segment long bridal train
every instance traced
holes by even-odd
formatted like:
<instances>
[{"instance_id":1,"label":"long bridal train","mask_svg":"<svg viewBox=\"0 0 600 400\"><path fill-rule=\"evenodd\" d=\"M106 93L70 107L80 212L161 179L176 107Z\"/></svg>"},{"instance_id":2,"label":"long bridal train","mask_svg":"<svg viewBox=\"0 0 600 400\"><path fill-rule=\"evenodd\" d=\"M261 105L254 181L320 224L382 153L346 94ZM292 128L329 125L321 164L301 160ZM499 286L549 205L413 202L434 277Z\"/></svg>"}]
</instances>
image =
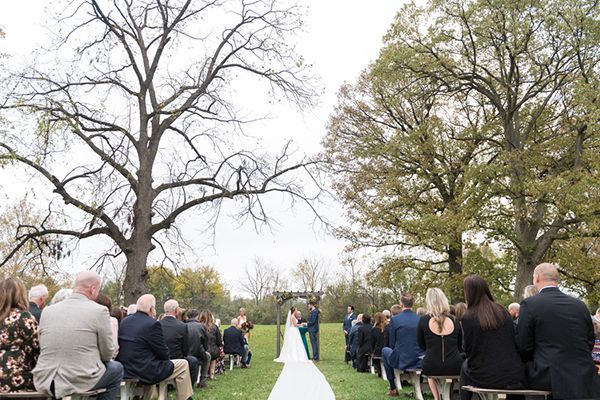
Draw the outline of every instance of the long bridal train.
<instances>
[{"instance_id":1,"label":"long bridal train","mask_svg":"<svg viewBox=\"0 0 600 400\"><path fill-rule=\"evenodd\" d=\"M273 361L284 363L284 367L275 384L269 396L268 400L335 400L335 396L330 386L325 377L317 367L308 359L297 325L295 318L290 312L287 317L285 329L283 347L279 357ZM302 390L298 390L298 385L301 385Z\"/></svg>"}]
</instances>

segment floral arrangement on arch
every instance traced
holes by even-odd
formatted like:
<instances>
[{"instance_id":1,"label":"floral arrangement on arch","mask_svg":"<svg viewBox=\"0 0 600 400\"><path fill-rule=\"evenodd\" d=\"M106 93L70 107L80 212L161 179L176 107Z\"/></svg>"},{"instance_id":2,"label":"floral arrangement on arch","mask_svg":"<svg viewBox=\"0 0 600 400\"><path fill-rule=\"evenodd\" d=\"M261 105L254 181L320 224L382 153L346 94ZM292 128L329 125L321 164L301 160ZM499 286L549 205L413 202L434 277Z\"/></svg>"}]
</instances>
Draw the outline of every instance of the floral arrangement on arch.
<instances>
[{"instance_id":1,"label":"floral arrangement on arch","mask_svg":"<svg viewBox=\"0 0 600 400\"><path fill-rule=\"evenodd\" d=\"M285 303L285 302L294 298L295 297L293 293L289 291L285 291L283 292L279 292L276 296L276 300L279 305L281 305Z\"/></svg>"},{"instance_id":2,"label":"floral arrangement on arch","mask_svg":"<svg viewBox=\"0 0 600 400\"><path fill-rule=\"evenodd\" d=\"M308 301L309 303L313 303L316 306L320 302L321 298L322 297L318 294L308 295Z\"/></svg>"}]
</instances>

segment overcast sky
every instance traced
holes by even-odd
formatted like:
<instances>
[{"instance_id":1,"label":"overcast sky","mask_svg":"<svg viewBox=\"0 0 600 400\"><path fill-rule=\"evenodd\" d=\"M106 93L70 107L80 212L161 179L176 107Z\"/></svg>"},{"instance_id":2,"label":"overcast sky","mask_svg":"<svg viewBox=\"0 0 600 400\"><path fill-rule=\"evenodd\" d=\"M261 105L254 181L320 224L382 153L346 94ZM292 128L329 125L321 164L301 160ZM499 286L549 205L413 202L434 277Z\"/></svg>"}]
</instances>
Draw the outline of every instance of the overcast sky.
<instances>
[{"instance_id":1,"label":"overcast sky","mask_svg":"<svg viewBox=\"0 0 600 400\"><path fill-rule=\"evenodd\" d=\"M325 91L317 108L299 113L295 109L282 107L277 109L277 115L261 123L259 127L266 137L292 139L301 153L312 154L320 150L320 143L325 133L325 126L335 104L337 91L342 83L355 81L358 75L377 56L382 44L382 38L391 24L396 12L405 1L399 0L303 0L302 4L310 4L309 13L306 17L306 32L298 37L298 49L307 62L314 65L314 73L319 76ZM268 260L277 266L288 271L304 257L310 256L328 259L334 268L338 265L344 244L328 235L318 226L312 224L314 217L308 209L300 205L292 209L277 199L271 199L267 202L268 210L275 223L257 233L252 224L246 224L240 227L225 213L219 222L214 240L201 226L195 226L193 218L182 221L191 244L195 246L195 258L198 263L211 265L217 268L234 292L244 267L256 256ZM14 61L30 54L39 40L44 38L44 31L39 27L43 14L43 7L50 3L40 0L3 2L0 14L0 25L6 30L6 38L0 41L0 52L10 53ZM343 217L340 204L332 203L320 210L333 220L343 224ZM4 174L0 183L0 190L13 192L18 196L25 191L25 187L15 187ZM80 251L80 258L70 261L79 266L86 263L83 255L93 251L93 246L83 247Z\"/></svg>"}]
</instances>

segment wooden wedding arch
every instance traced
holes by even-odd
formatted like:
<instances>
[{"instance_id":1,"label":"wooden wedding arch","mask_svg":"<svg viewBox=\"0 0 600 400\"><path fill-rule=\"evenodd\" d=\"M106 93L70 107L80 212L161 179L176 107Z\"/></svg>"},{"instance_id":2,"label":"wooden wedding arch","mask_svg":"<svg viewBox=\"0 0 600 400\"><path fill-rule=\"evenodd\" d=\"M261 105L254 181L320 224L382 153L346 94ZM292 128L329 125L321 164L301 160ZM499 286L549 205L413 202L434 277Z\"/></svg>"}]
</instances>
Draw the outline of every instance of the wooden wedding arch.
<instances>
[{"instance_id":1,"label":"wooden wedding arch","mask_svg":"<svg viewBox=\"0 0 600 400\"><path fill-rule=\"evenodd\" d=\"M276 300L277 333L276 346L276 357L279 357L281 349L281 340L282 336L281 331L281 311L282 307L287 301L295 299L305 299L312 303L313 303L317 308L323 294L322 292L305 292L283 291L277 291L272 293ZM317 335L317 347L320 355L320 329ZM320 312L318 315L318 322L320 322Z\"/></svg>"}]
</instances>

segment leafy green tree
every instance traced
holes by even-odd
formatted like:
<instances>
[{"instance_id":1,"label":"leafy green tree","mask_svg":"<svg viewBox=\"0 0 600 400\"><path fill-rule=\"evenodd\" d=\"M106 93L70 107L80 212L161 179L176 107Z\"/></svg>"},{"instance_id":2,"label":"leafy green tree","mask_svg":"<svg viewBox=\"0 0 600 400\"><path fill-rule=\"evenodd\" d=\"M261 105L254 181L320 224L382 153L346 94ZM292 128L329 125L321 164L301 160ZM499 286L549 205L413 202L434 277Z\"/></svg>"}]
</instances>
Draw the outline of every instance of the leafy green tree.
<instances>
[{"instance_id":1,"label":"leafy green tree","mask_svg":"<svg viewBox=\"0 0 600 400\"><path fill-rule=\"evenodd\" d=\"M465 96L448 96L436 82L426 77L421 78L408 68L398 68L396 61L397 46L391 42L381 51L380 56L360 78L356 86L344 85L340 91L336 111L329 124L325 145L330 169L334 177L334 188L346 205L347 214L352 224L350 228L338 230L341 236L350 240L355 248L391 249L382 266L385 275L392 268L398 268L405 272L410 269L417 270L417 275L426 275L437 279L454 281L453 276L463 272L463 241L466 232L474 227L474 217L486 192L480 189L481 183L473 179L479 163L489 160L490 147L485 145L482 133L485 129L485 107L469 104ZM459 287L452 287L452 297L461 297Z\"/></svg>"},{"instance_id":2,"label":"leafy green tree","mask_svg":"<svg viewBox=\"0 0 600 400\"><path fill-rule=\"evenodd\" d=\"M182 306L188 308L195 308L201 310L210 310L216 313L226 306L229 301L229 293L221 279L219 272L215 269L208 266L197 268L184 268L179 271L175 279L173 298L177 299Z\"/></svg>"},{"instance_id":3,"label":"leafy green tree","mask_svg":"<svg viewBox=\"0 0 600 400\"><path fill-rule=\"evenodd\" d=\"M559 240L554 243L550 253L553 259L559 263L561 276L561 285L567 286L571 290L586 300L591 312L595 313L596 309L600 306L600 268L598 268L600 260L600 238L576 238L568 240Z\"/></svg>"},{"instance_id":4,"label":"leafy green tree","mask_svg":"<svg viewBox=\"0 0 600 400\"><path fill-rule=\"evenodd\" d=\"M478 219L478 225L494 239L510 243L515 252L516 266L515 296L520 297L523 287L530 282L534 267L545 258L554 240L582 236L599 214L598 203L591 200L598 197L598 113L597 96L598 90L597 67L599 59L600 32L598 24L600 8L595 0L529 0L510 2L499 0L432 0L425 6L408 5L401 10L393 27L386 38L387 49L394 57L393 63L399 71L410 70L419 78L433 80L447 95L466 96L470 104L482 104L489 110L485 124L491 128L484 132L487 143L496 147L493 161L482 170L484 180L494 176L486 190L491 195Z\"/></svg>"},{"instance_id":5,"label":"leafy green tree","mask_svg":"<svg viewBox=\"0 0 600 400\"><path fill-rule=\"evenodd\" d=\"M147 288L148 292L154 295L156 299L158 312L160 312L162 308L162 304L168 300L175 297L176 277L175 273L169 268L158 265L153 266L149 266L148 271ZM135 304L136 299L131 302Z\"/></svg>"}]
</instances>

